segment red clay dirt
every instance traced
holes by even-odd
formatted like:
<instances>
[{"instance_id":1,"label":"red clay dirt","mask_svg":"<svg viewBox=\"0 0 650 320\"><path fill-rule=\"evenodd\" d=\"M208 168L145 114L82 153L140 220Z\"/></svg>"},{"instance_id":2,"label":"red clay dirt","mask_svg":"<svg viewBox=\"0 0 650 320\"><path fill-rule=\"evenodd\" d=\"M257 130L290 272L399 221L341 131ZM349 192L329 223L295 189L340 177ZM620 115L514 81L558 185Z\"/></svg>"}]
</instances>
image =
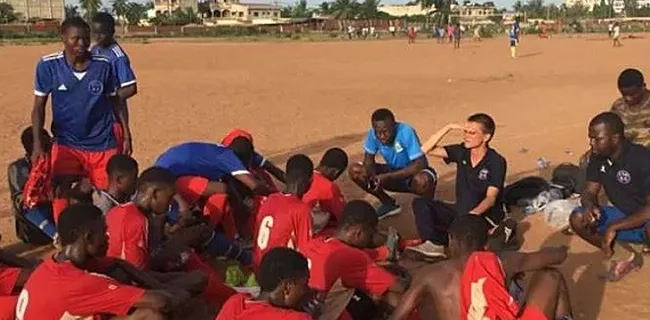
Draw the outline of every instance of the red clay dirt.
<instances>
[{"instance_id":1,"label":"red clay dirt","mask_svg":"<svg viewBox=\"0 0 650 320\"><path fill-rule=\"evenodd\" d=\"M575 160L586 148L586 125L593 115L608 108L617 96L616 77L624 67L636 67L650 73L650 42L643 40L627 40L622 48L612 48L610 41L589 41L585 38L557 38L540 40L530 37L522 40L519 59L510 59L507 39L502 38L476 43L464 43L460 51L428 40L408 46L404 40L339 42L237 43L164 42L147 44L125 44L138 78L139 93L130 103L135 143L135 155L144 169L167 147L188 140L219 141L227 130L237 127L248 129L254 134L257 149L280 165L293 153L306 153L316 162L327 147L342 146L355 161L361 158L361 143L370 123L370 113L378 107L389 106L400 120L413 124L423 140L448 122L463 122L466 116L475 112L487 112L495 117L498 127L493 146L508 159L508 182L529 174L538 174L536 159L543 156L555 164ZM601 270L602 254L575 237L569 237L548 229L540 216L528 218L524 249L535 249L542 246L568 244L572 251L562 270L570 280L570 291L578 319L650 319L650 308L645 298L649 292L650 268L645 268L618 283L604 285L597 276ZM22 155L18 134L30 121L35 64L40 56L59 50L60 45L0 46L1 114L0 139L3 147L0 162L7 164ZM7 186L3 183L0 188L2 222L3 245L15 242ZM399 196L399 200L407 206L401 215L386 222L412 237L415 231L409 204L411 196ZM441 175L439 198L453 200L453 167L431 160ZM345 177L341 183L348 199L364 196ZM445 142L458 141L459 135L451 135ZM6 181L4 170L0 179Z\"/></svg>"}]
</instances>

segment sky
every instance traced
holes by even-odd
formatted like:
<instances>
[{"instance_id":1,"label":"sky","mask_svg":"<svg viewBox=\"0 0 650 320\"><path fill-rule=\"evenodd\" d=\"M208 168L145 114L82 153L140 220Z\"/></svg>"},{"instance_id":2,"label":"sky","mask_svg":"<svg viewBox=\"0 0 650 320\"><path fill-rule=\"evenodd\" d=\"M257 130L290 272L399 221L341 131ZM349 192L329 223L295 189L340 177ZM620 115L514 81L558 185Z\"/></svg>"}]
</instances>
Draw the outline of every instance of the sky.
<instances>
[{"instance_id":1,"label":"sky","mask_svg":"<svg viewBox=\"0 0 650 320\"><path fill-rule=\"evenodd\" d=\"M494 0L495 4L500 8L504 8L511 9L512 5L516 0ZM409 0L381 0L380 4L386 5L397 4L405 4ZM277 1L271 0L240 0L241 2L260 3L274 3ZM298 1L286 0L279 0L276 2L282 5L290 5ZM324 1L321 0L308 0L308 3L313 6L316 6ZM559 0L545 0L544 3L551 3L560 4L565 1ZM112 0L103 0L104 7L110 7ZM65 0L65 4L77 4L77 0ZM132 0L138 2L147 2L147 0ZM490 0L478 0L479 3L485 2ZM525 0L521 1L525 3Z\"/></svg>"}]
</instances>

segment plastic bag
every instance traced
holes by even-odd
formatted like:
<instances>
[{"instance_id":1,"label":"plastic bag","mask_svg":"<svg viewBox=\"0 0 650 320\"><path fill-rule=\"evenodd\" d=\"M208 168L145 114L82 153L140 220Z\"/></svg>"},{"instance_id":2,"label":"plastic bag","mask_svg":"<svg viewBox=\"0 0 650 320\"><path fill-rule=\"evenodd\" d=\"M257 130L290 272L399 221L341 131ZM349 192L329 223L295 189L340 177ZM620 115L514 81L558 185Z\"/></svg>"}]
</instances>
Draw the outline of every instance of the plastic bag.
<instances>
[{"instance_id":1,"label":"plastic bag","mask_svg":"<svg viewBox=\"0 0 650 320\"><path fill-rule=\"evenodd\" d=\"M570 215L574 210L580 206L580 198L574 198L570 199L555 200L548 203L544 209L544 213L546 218L546 222L552 227L556 229L563 230L569 227L569 219Z\"/></svg>"}]
</instances>

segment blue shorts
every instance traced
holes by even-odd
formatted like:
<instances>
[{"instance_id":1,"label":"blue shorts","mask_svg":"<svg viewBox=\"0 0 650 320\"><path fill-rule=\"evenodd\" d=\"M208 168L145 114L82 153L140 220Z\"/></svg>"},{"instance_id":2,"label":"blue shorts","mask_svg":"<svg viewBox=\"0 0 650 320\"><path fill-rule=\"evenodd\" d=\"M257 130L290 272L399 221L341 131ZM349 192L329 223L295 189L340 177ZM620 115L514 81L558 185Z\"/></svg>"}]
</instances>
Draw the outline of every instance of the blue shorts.
<instances>
[{"instance_id":1,"label":"blue shorts","mask_svg":"<svg viewBox=\"0 0 650 320\"><path fill-rule=\"evenodd\" d=\"M627 215L622 212L617 208L612 206L604 206L600 207L601 213L601 217L598 222L597 231L602 234L605 233L607 227L613 223L626 217ZM645 230L650 224L649 220L644 226L638 228L625 230L617 232L616 239L618 241L641 244L647 243L645 232ZM583 208L580 207L573 211L581 213L584 212Z\"/></svg>"}]
</instances>

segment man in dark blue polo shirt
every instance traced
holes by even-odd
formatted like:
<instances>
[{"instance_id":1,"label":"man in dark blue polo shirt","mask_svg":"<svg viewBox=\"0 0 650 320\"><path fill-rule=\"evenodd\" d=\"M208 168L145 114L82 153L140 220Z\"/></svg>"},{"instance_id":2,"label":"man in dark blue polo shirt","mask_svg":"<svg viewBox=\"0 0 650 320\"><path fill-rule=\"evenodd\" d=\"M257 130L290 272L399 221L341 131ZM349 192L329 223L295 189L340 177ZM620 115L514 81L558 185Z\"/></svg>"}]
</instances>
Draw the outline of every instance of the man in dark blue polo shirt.
<instances>
[{"instance_id":1,"label":"man in dark blue polo shirt","mask_svg":"<svg viewBox=\"0 0 650 320\"><path fill-rule=\"evenodd\" d=\"M424 243L418 246L406 248L429 258L444 257L444 247L448 242L447 230L458 214L471 214L483 216L493 230L500 224L504 217L502 198L502 193L507 165L506 160L488 145L495 133L495 121L487 114L479 113L469 117L464 127L457 125L448 125L429 138L422 148L423 152L442 159L447 163L457 163L456 184L456 204L450 204L426 198L417 198L413 200L413 209L419 234ZM464 138L462 143L444 146L437 146L443 137L454 128L463 130Z\"/></svg>"},{"instance_id":2,"label":"man in dark blue polo shirt","mask_svg":"<svg viewBox=\"0 0 650 320\"><path fill-rule=\"evenodd\" d=\"M638 251L628 244L647 244L650 228L650 150L625 138L624 123L618 115L612 112L603 112L592 119L589 125L589 138L593 154L587 168L587 180L581 200L583 206L571 215L570 222L575 233L586 241L602 250L608 258L612 258L612 267L606 278L615 282L631 271L639 268L642 262ZM613 206L600 206L598 196L602 187ZM615 238L617 243L624 245L613 248ZM628 255L631 250L632 256Z\"/></svg>"}]
</instances>

